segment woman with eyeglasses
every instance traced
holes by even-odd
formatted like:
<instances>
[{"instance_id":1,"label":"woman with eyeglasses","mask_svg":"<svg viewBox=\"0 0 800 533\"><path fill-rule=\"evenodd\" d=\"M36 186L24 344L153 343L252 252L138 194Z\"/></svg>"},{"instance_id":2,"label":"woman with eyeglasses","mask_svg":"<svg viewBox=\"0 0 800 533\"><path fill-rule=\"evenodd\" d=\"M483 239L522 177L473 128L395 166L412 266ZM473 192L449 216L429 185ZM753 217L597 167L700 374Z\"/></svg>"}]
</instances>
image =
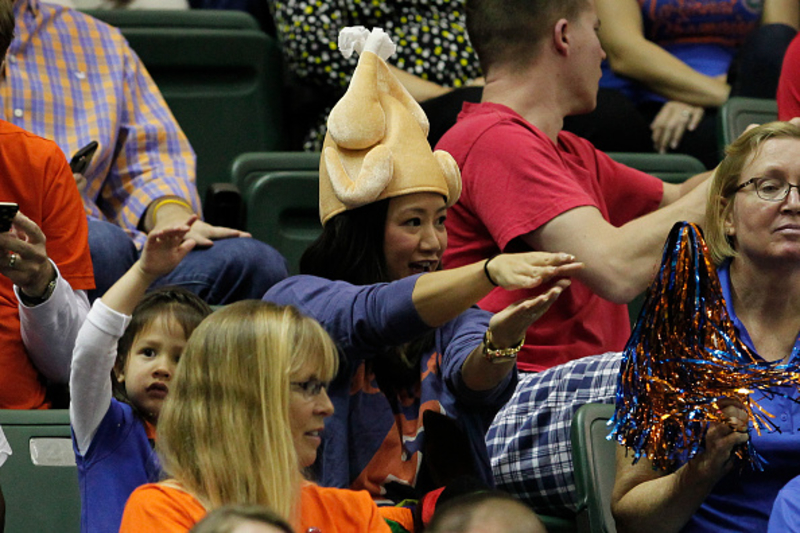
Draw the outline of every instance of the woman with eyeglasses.
<instances>
[{"instance_id":1,"label":"woman with eyeglasses","mask_svg":"<svg viewBox=\"0 0 800 533\"><path fill-rule=\"evenodd\" d=\"M337 372L338 356L334 344L319 324L290 307L281 307L261 301L246 300L224 307L203 321L188 340L169 396L161 412L157 449L167 480L142 486L130 496L123 515L121 532L185 533L211 511L226 505L264 505L289 521L297 532L351 533L392 532L368 493L321 487L304 480L301 470L315 462L325 418L334 412L324 386Z\"/></svg>"},{"instance_id":2,"label":"woman with eyeglasses","mask_svg":"<svg viewBox=\"0 0 800 533\"><path fill-rule=\"evenodd\" d=\"M800 188L800 128L790 123L775 122L751 129L727 148L727 156L717 169L710 189L705 228L706 243L717 266L725 303L739 338L765 361L789 361L800 356ZM767 397L756 391L753 397L782 431L758 433L747 426L747 414L736 405L723 408L727 422L710 424L703 451L673 472L657 472L645 457L632 466L633 457L620 447L617 453L617 474L611 503L618 531L680 532L765 531L776 495L786 482L800 474L800 406L797 391L789 386L781 390L786 396ZM753 471L749 465L738 464L731 455L733 448L747 442L748 437L765 460L764 471Z\"/></svg>"}]
</instances>

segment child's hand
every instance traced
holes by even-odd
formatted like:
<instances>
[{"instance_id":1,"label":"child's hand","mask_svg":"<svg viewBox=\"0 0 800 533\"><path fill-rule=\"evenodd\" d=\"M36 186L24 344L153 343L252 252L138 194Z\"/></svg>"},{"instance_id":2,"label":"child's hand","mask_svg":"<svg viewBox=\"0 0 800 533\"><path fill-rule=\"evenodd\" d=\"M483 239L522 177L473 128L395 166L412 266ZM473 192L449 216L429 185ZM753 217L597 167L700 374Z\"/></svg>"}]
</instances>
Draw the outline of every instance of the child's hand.
<instances>
[{"instance_id":1,"label":"child's hand","mask_svg":"<svg viewBox=\"0 0 800 533\"><path fill-rule=\"evenodd\" d=\"M171 272L196 244L195 240L185 238L192 224L198 219L195 214L183 225L151 231L148 235L139 262L139 266L143 273L154 280Z\"/></svg>"}]
</instances>

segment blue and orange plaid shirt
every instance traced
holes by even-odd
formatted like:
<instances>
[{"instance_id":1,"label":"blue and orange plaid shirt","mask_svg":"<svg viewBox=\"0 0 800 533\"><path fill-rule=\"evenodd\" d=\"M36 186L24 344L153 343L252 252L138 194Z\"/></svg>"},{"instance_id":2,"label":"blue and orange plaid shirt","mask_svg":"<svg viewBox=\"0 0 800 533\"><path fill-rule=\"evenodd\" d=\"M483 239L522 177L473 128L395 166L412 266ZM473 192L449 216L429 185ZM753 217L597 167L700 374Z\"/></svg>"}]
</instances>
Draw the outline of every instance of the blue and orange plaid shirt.
<instances>
[{"instance_id":1,"label":"blue and orange plaid shirt","mask_svg":"<svg viewBox=\"0 0 800 533\"><path fill-rule=\"evenodd\" d=\"M107 220L124 228L141 247L145 236L136 229L149 204L161 196L173 195L186 199L199 214L200 204L195 184L195 155L190 145L144 66L117 29L80 12L34 0L15 0L14 7L16 22L15 38L10 46L0 82L0 96L4 119L24 129L56 142L67 158L94 139L100 146L86 173L87 188L84 192L87 215Z\"/></svg>"}]
</instances>

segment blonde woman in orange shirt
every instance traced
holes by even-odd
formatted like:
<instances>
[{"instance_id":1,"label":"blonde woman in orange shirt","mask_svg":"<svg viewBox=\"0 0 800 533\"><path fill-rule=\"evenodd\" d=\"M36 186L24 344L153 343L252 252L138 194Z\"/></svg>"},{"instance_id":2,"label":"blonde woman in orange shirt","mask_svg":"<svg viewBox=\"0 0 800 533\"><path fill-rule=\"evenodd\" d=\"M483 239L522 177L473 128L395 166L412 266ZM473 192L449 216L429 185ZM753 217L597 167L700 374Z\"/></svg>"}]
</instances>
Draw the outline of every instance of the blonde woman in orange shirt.
<instances>
[{"instance_id":1,"label":"blonde woman in orange shirt","mask_svg":"<svg viewBox=\"0 0 800 533\"><path fill-rule=\"evenodd\" d=\"M264 302L247 300L228 306L214 313L197 328L188 342L176 374L175 385L163 408L157 449L169 480L140 487L130 497L123 516L121 532L186 532L210 511L227 504L265 504L287 519L297 531L352 532L391 532L389 526L367 492L320 487L305 480L300 470L314 463L326 417L334 412L325 388L337 371L338 359L336 348L320 325L290 306L282 307ZM387 512L409 530L414 528L410 510L392 509Z\"/></svg>"}]
</instances>

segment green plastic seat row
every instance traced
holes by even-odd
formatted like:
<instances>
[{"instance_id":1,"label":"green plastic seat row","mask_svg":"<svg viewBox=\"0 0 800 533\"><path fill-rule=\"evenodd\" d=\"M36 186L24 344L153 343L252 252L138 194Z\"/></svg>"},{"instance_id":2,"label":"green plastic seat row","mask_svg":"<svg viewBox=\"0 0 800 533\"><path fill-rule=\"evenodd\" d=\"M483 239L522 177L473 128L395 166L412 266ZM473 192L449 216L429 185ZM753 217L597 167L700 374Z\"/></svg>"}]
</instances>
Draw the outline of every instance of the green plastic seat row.
<instances>
[{"instance_id":1,"label":"green plastic seat row","mask_svg":"<svg viewBox=\"0 0 800 533\"><path fill-rule=\"evenodd\" d=\"M277 41L259 29L258 23L247 13L236 11L210 10L168 11L124 10L95 10L88 13L118 28L149 71L197 155L197 186L202 195L210 184L229 181L231 164L238 154L249 151L268 151L281 149L283 145L283 63Z\"/></svg>"}]
</instances>

